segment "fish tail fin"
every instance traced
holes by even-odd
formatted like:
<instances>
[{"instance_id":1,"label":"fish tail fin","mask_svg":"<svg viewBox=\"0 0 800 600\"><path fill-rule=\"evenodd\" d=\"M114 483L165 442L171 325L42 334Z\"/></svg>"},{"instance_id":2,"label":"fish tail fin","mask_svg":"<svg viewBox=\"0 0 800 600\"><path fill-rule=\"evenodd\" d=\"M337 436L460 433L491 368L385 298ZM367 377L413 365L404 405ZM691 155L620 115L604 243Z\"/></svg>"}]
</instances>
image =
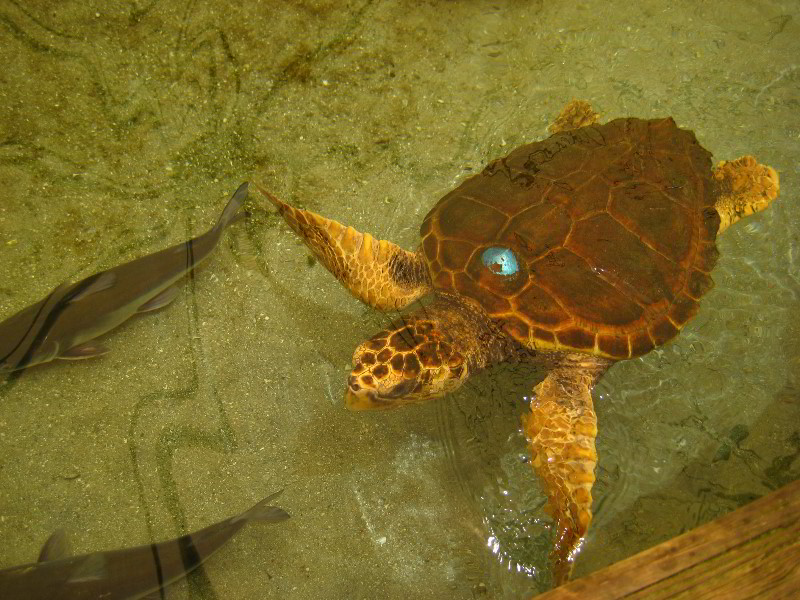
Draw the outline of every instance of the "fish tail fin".
<instances>
[{"instance_id":1,"label":"fish tail fin","mask_svg":"<svg viewBox=\"0 0 800 600\"><path fill-rule=\"evenodd\" d=\"M239 212L242 207L244 202L248 195L249 182L245 182L239 186L230 199L214 227L214 230L220 231L232 224L248 215L247 211Z\"/></svg>"},{"instance_id":2,"label":"fish tail fin","mask_svg":"<svg viewBox=\"0 0 800 600\"><path fill-rule=\"evenodd\" d=\"M253 521L259 521L271 523L278 522L288 519L291 516L281 508L267 504L283 492L283 489L263 499L251 508L233 519L232 523L240 520Z\"/></svg>"}]
</instances>

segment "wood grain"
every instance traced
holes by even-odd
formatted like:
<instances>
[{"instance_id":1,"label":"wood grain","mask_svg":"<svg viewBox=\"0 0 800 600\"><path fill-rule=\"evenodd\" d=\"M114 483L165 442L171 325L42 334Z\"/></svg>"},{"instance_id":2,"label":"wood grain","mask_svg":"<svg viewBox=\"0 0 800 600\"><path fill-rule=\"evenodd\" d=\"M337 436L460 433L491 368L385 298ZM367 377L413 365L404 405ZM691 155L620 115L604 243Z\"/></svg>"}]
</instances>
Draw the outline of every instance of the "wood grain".
<instances>
[{"instance_id":1,"label":"wood grain","mask_svg":"<svg viewBox=\"0 0 800 600\"><path fill-rule=\"evenodd\" d=\"M727 599L736 600L756 598L782 599L800 598L800 481L796 481L731 513L659 545L564 586L538 596L536 600L559 600L591 598L595 600L636 599Z\"/></svg>"}]
</instances>

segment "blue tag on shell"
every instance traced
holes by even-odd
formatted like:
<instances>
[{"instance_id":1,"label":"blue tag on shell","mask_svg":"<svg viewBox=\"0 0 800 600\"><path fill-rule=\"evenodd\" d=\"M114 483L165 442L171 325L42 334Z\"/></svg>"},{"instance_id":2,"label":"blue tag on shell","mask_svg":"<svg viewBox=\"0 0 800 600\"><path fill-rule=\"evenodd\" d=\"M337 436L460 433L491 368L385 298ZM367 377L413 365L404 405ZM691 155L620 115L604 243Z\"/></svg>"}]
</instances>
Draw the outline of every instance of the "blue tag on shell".
<instances>
[{"instance_id":1,"label":"blue tag on shell","mask_svg":"<svg viewBox=\"0 0 800 600\"><path fill-rule=\"evenodd\" d=\"M509 248L499 247L489 247L483 252L482 257L483 264L495 274L506 276L511 276L516 274L519 270L519 266L516 258L514 254Z\"/></svg>"}]
</instances>

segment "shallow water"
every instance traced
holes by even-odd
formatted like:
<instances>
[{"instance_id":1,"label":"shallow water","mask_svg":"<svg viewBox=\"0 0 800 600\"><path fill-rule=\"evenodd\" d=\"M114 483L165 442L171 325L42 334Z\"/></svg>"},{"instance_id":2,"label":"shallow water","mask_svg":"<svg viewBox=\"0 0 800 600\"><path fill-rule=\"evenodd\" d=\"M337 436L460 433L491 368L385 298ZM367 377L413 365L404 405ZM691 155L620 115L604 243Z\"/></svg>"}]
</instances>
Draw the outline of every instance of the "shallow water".
<instances>
[{"instance_id":1,"label":"shallow water","mask_svg":"<svg viewBox=\"0 0 800 600\"><path fill-rule=\"evenodd\" d=\"M780 172L782 195L772 208L724 233L712 291L678 340L637 360L617 364L594 390L599 423L595 521L575 569L583 575L696 526L800 477L800 325L798 154L800 146L800 2L582 2L245 2L0 2L0 8L0 183L0 318L38 300L63 280L74 280L188 238L210 227L236 185L254 175L290 201L413 249L423 214L456 182L521 143L541 138L560 108L573 97L588 98L603 117L672 115L720 159L751 153ZM543 497L528 468L518 422L535 375L511 366L485 373L448 399L381 414L348 413L341 402L352 349L389 320L350 298L265 205L257 204L250 222L232 227L208 264L184 285L176 303L163 311L131 320L103 340L113 351L100 359L35 367L0 391L0 566L30 562L53 529L66 527L76 553L164 540L234 514L281 487L280 505L294 516L287 523L246 529L193 577L178 586L174 598L517 598L546 589L549 540Z\"/></svg>"}]
</instances>

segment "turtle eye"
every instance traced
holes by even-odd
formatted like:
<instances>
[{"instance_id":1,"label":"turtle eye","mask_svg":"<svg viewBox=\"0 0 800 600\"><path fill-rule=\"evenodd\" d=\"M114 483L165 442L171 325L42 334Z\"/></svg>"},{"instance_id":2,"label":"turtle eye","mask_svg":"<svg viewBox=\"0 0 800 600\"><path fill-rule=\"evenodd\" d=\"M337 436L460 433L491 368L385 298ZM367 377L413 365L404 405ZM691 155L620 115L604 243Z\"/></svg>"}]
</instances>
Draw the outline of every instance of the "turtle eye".
<instances>
[{"instance_id":1,"label":"turtle eye","mask_svg":"<svg viewBox=\"0 0 800 600\"><path fill-rule=\"evenodd\" d=\"M482 262L489 270L498 275L511 276L519 272L519 266L516 258L514 254L509 248L499 247L489 247L482 253Z\"/></svg>"}]
</instances>

